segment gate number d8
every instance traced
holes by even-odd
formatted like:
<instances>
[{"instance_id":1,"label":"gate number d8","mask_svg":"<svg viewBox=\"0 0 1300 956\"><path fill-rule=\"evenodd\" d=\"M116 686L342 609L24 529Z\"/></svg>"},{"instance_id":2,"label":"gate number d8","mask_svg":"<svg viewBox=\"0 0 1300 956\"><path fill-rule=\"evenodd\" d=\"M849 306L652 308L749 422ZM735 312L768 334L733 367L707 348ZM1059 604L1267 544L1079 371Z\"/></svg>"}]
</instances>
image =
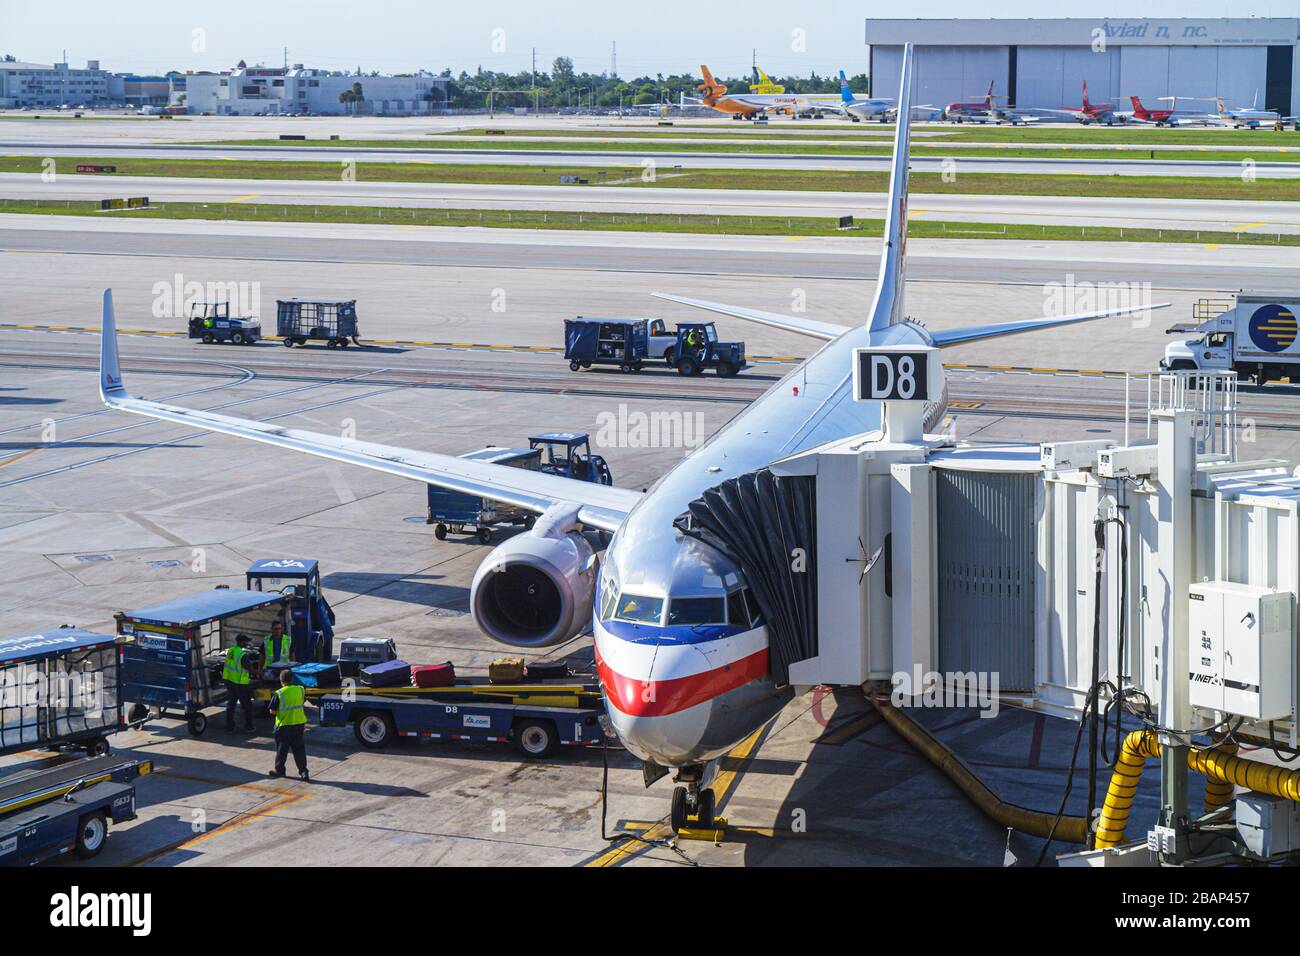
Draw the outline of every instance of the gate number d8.
<instances>
[{"instance_id":1,"label":"gate number d8","mask_svg":"<svg viewBox=\"0 0 1300 956\"><path fill-rule=\"evenodd\" d=\"M861 401L874 400L897 401L925 401L929 399L928 388L928 353L924 351L913 352L860 350L858 354L857 399Z\"/></svg>"}]
</instances>

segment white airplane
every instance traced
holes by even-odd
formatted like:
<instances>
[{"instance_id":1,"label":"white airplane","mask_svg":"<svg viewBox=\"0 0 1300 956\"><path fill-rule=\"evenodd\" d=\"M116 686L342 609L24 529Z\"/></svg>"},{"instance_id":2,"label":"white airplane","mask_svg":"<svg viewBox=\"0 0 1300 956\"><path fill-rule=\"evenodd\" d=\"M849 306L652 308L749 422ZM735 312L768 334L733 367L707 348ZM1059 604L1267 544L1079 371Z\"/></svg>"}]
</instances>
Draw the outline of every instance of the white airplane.
<instances>
[{"instance_id":1,"label":"white airplane","mask_svg":"<svg viewBox=\"0 0 1300 956\"><path fill-rule=\"evenodd\" d=\"M896 104L893 99L885 98L859 97L851 90L845 71L839 70L840 86L840 110L855 122L862 121L877 120L883 122L892 114L896 112Z\"/></svg>"},{"instance_id":2,"label":"white airplane","mask_svg":"<svg viewBox=\"0 0 1300 956\"><path fill-rule=\"evenodd\" d=\"M1240 128L1255 129L1265 125L1272 126L1292 120L1295 117L1283 116L1276 111L1258 109L1254 104L1251 108L1227 109L1223 98L1215 98L1217 113L1211 115L1211 119L1216 119L1224 125ZM1258 92L1256 92L1254 103L1258 103Z\"/></svg>"},{"instance_id":3,"label":"white airplane","mask_svg":"<svg viewBox=\"0 0 1300 956\"><path fill-rule=\"evenodd\" d=\"M932 332L906 317L903 307L910 123L901 121L896 128L883 252L874 297L865 324L853 327L669 295L665 299L813 337L826 344L670 470L646 493L445 455L378 444L134 398L126 390L119 364L111 290L104 293L100 388L103 403L114 409L224 434L509 503L539 515L533 528L504 541L481 563L471 586L471 612L487 635L510 646L537 649L559 644L590 628L608 716L621 742L646 764L647 781L675 769L671 821L679 829L691 814L698 825L710 825L715 800L707 785L718 759L773 718L796 691L773 668L767 623L782 614L778 603L721 551L677 529L676 522L706 492L725 482L759 475L777 459L838 439L877 430L882 426L882 405L854 400L851 382L854 349L884 345L947 346L1142 311L1134 308L975 326ZM898 103L911 105L911 44L905 47ZM602 565L583 529L613 532ZM946 391L925 410L931 428L945 412Z\"/></svg>"}]
</instances>

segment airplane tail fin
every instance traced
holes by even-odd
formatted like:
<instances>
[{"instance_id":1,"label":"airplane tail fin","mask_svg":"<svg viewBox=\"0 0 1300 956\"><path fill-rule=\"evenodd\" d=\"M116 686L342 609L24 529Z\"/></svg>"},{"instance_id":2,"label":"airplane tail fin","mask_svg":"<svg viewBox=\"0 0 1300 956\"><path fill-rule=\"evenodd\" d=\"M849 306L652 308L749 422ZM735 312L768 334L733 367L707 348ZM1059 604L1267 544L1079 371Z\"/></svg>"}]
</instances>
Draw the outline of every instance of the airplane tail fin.
<instances>
[{"instance_id":1,"label":"airplane tail fin","mask_svg":"<svg viewBox=\"0 0 1300 956\"><path fill-rule=\"evenodd\" d=\"M701 71L704 81L698 88L705 92L706 96L720 96L726 93L726 86L717 82L709 69L706 65L701 64Z\"/></svg>"},{"instance_id":2,"label":"airplane tail fin","mask_svg":"<svg viewBox=\"0 0 1300 956\"><path fill-rule=\"evenodd\" d=\"M995 106L993 92L995 81L991 80L987 92L986 90L985 104L987 108L991 109Z\"/></svg>"},{"instance_id":3,"label":"airplane tail fin","mask_svg":"<svg viewBox=\"0 0 1300 956\"><path fill-rule=\"evenodd\" d=\"M847 78L844 70L840 70L839 73L841 98L842 102L849 103L853 101L853 95Z\"/></svg>"},{"instance_id":4,"label":"airplane tail fin","mask_svg":"<svg viewBox=\"0 0 1300 956\"><path fill-rule=\"evenodd\" d=\"M1135 114L1141 117L1145 115L1146 111L1142 105L1138 96L1134 95L1129 97L1134 109Z\"/></svg>"},{"instance_id":5,"label":"airplane tail fin","mask_svg":"<svg viewBox=\"0 0 1300 956\"><path fill-rule=\"evenodd\" d=\"M103 305L101 335L100 388L101 399L107 404L112 404L113 399L127 397L119 362L112 290L107 288L103 294Z\"/></svg>"},{"instance_id":6,"label":"airplane tail fin","mask_svg":"<svg viewBox=\"0 0 1300 956\"><path fill-rule=\"evenodd\" d=\"M1086 80L1083 80L1082 85L1082 106L1086 109L1090 107L1089 99Z\"/></svg>"},{"instance_id":7,"label":"airplane tail fin","mask_svg":"<svg viewBox=\"0 0 1300 956\"><path fill-rule=\"evenodd\" d=\"M913 46L908 42L903 49L900 85L897 103L897 120L885 227L884 244L875 296L868 323L870 331L881 331L904 320L903 302L907 221L908 185L910 146L911 94Z\"/></svg>"}]
</instances>

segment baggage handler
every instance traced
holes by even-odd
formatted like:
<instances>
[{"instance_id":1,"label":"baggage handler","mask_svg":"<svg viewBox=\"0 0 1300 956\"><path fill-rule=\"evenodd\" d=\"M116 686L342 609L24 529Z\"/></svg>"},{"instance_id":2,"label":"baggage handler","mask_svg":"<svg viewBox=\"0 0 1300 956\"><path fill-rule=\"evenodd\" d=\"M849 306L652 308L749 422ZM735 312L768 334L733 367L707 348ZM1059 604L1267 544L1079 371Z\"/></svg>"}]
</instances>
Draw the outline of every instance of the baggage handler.
<instances>
[{"instance_id":1,"label":"baggage handler","mask_svg":"<svg viewBox=\"0 0 1300 956\"><path fill-rule=\"evenodd\" d=\"M225 728L227 732L235 732L235 712L237 704L242 703L244 716L242 732L249 733L255 732L253 721L253 704L250 672L249 667L249 648L250 640L247 635L241 634L236 637L236 644L227 651L222 675L227 687L226 715Z\"/></svg>"},{"instance_id":2,"label":"baggage handler","mask_svg":"<svg viewBox=\"0 0 1300 956\"><path fill-rule=\"evenodd\" d=\"M292 674L286 670L280 674L281 687L273 694L270 706L275 719L276 758L274 768L268 776L285 777L288 754L292 751L299 778L304 781L310 781L306 762L305 731L307 720L305 712L306 693L303 686L292 682Z\"/></svg>"}]
</instances>

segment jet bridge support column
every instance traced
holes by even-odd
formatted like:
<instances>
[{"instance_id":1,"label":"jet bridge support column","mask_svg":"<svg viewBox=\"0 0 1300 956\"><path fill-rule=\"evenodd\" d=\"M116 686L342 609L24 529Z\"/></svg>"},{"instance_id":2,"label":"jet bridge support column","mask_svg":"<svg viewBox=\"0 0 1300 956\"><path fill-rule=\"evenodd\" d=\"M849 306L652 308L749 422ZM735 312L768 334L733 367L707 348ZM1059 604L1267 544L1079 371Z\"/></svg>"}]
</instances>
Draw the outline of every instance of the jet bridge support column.
<instances>
[{"instance_id":1,"label":"jet bridge support column","mask_svg":"<svg viewBox=\"0 0 1300 956\"><path fill-rule=\"evenodd\" d=\"M1158 530L1152 581L1156 594L1147 594L1148 624L1155 633L1156 672L1159 678L1159 721L1162 727L1184 730L1189 728L1193 719L1189 698L1188 604L1193 562L1192 487L1196 466L1192 413L1175 409L1162 409L1153 413L1157 422L1158 452L1156 473ZM1159 737L1161 745L1161 809L1158 824L1161 859L1167 862L1181 862L1186 856L1185 826L1188 819L1188 741L1164 730Z\"/></svg>"}]
</instances>

